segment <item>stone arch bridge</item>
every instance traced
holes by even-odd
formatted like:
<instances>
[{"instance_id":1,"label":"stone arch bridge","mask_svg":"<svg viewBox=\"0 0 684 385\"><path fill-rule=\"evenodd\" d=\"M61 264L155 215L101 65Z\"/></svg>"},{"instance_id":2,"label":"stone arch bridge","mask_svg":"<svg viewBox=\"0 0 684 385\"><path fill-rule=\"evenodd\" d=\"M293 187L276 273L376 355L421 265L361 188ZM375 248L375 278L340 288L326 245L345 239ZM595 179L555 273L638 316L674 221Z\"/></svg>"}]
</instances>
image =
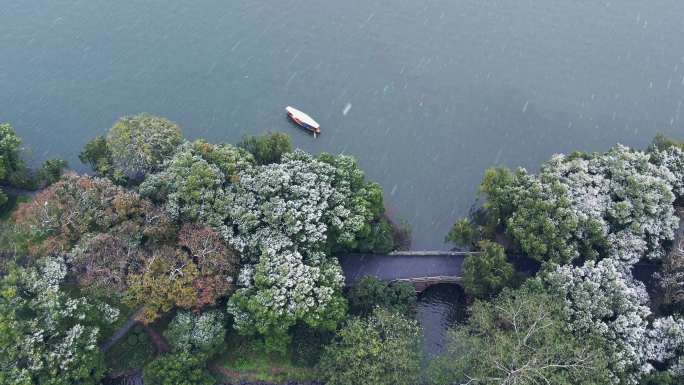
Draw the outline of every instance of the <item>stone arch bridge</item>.
<instances>
[{"instance_id":1,"label":"stone arch bridge","mask_svg":"<svg viewBox=\"0 0 684 385\"><path fill-rule=\"evenodd\" d=\"M466 255L478 253L441 251L405 251L403 252L394 252L387 255L359 254L344 256L339 258L345 277L346 285L351 286L366 276L372 276L382 280L391 281L404 281L412 283L418 293L433 285L445 283L451 283L460 284L462 276L462 266Z\"/></svg>"}]
</instances>

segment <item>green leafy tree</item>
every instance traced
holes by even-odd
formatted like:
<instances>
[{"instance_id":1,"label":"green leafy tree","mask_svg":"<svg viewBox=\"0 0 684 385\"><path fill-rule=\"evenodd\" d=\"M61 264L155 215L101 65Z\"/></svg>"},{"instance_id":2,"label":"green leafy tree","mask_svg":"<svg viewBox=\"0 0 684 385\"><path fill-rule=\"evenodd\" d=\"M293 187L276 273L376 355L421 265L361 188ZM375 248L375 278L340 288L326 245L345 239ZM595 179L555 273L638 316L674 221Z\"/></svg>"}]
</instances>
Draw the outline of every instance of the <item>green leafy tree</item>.
<instances>
[{"instance_id":1,"label":"green leafy tree","mask_svg":"<svg viewBox=\"0 0 684 385\"><path fill-rule=\"evenodd\" d=\"M37 177L39 184L43 185L43 186L52 184L59 180L59 179L64 172L68 166L68 164L65 160L57 158L49 159L44 162L40 168L37 173Z\"/></svg>"},{"instance_id":2,"label":"green leafy tree","mask_svg":"<svg viewBox=\"0 0 684 385\"><path fill-rule=\"evenodd\" d=\"M69 295L61 286L66 275L66 266L63 260L55 257L41 262L38 267L29 269L13 268L0 281L0 385L68 385L75 384L94 385L99 384L106 371L103 355L98 345L101 338L100 331L115 321L119 312L105 304Z\"/></svg>"},{"instance_id":3,"label":"green leafy tree","mask_svg":"<svg viewBox=\"0 0 684 385\"><path fill-rule=\"evenodd\" d=\"M459 326L450 331L446 351L431 363L428 371L430 382L436 385L453 384L493 385L508 384L542 385L611 384L606 365L606 357L602 354L600 338L590 336L580 339L574 337L565 324L562 303L539 288L537 283L537 287L528 286L515 291L505 291L493 302L476 301L471 308L471 315L467 325Z\"/></svg>"},{"instance_id":4,"label":"green leafy tree","mask_svg":"<svg viewBox=\"0 0 684 385\"><path fill-rule=\"evenodd\" d=\"M86 143L86 144L79 156L79 160L90 167L98 176L107 176L111 177L114 176L114 170L111 157L111 153L107 144L106 136L98 136ZM117 179L123 178L123 175L118 175Z\"/></svg>"},{"instance_id":5,"label":"green leafy tree","mask_svg":"<svg viewBox=\"0 0 684 385\"><path fill-rule=\"evenodd\" d=\"M19 151L20 139L10 124L0 124L0 182L7 181L14 172L24 166L19 156ZM0 188L0 206L4 205L7 201L7 197Z\"/></svg>"},{"instance_id":6,"label":"green leafy tree","mask_svg":"<svg viewBox=\"0 0 684 385\"><path fill-rule=\"evenodd\" d=\"M353 251L360 251L361 247L367 247L371 250L385 251L389 245L388 223L383 223L385 210L382 188L378 183L366 181L365 175L354 158L342 155L334 156L323 152L315 158L334 167L332 186L340 191L344 191L346 195L344 205L349 208L353 216L364 218L359 221L355 236L351 236L348 232L333 228L328 232L328 244L333 253L341 253Z\"/></svg>"},{"instance_id":7,"label":"green leafy tree","mask_svg":"<svg viewBox=\"0 0 684 385\"><path fill-rule=\"evenodd\" d=\"M485 173L482 181L479 187L478 193L487 197L483 205L488 214L490 223L495 226L501 225L505 225L505 221L510 217L515 207L511 205L513 196L515 191L510 187L515 185L516 176L508 168L488 168Z\"/></svg>"},{"instance_id":8,"label":"green leafy tree","mask_svg":"<svg viewBox=\"0 0 684 385\"><path fill-rule=\"evenodd\" d=\"M321 372L328 385L414 385L419 383L421 352L421 330L417 322L383 309L377 309L367 318L352 318L338 333L337 337L325 350L320 363Z\"/></svg>"},{"instance_id":9,"label":"green leafy tree","mask_svg":"<svg viewBox=\"0 0 684 385\"><path fill-rule=\"evenodd\" d=\"M466 218L462 218L454 224L446 237L445 241L450 242L458 246L467 247L471 247L479 240L480 236L478 229Z\"/></svg>"},{"instance_id":10,"label":"green leafy tree","mask_svg":"<svg viewBox=\"0 0 684 385\"><path fill-rule=\"evenodd\" d=\"M215 310L198 315L194 313L186 311L178 312L164 333L166 337L175 350L184 352L195 353L203 353L210 357L211 355L217 351L224 342L226 330L222 313Z\"/></svg>"},{"instance_id":11,"label":"green leafy tree","mask_svg":"<svg viewBox=\"0 0 684 385\"><path fill-rule=\"evenodd\" d=\"M670 149L672 147L678 147L679 149L684 151L684 142L676 140L665 135L659 132L653 139L651 143L651 148L654 148L658 150L663 151Z\"/></svg>"},{"instance_id":12,"label":"green leafy tree","mask_svg":"<svg viewBox=\"0 0 684 385\"><path fill-rule=\"evenodd\" d=\"M513 267L506 257L504 248L499 244L489 241L480 241L479 246L482 254L471 254L466 257L463 263L463 284L465 292L477 298L487 298L495 295L505 287L513 284L514 278L514 271Z\"/></svg>"},{"instance_id":13,"label":"green leafy tree","mask_svg":"<svg viewBox=\"0 0 684 385\"><path fill-rule=\"evenodd\" d=\"M396 249L394 234L395 230L390 222L386 218L382 218L379 220L370 224L370 231L362 234L358 239L356 251L363 253L386 254Z\"/></svg>"},{"instance_id":14,"label":"green leafy tree","mask_svg":"<svg viewBox=\"0 0 684 385\"><path fill-rule=\"evenodd\" d=\"M522 252L535 259L565 264L580 258L584 260L599 259L608 256L631 266L644 257L654 260L662 259L665 254L663 244L672 239L679 222L674 212L673 201L684 193L684 152L674 147L661 151L654 147L650 153L634 151L619 144L604 153L574 153L567 155L556 155L542 165L537 176L519 168L515 173L504 169L490 169L485 175L480 190L487 198L484 206L490 215L490 224L506 231L514 240Z\"/></svg>"},{"instance_id":15,"label":"green leafy tree","mask_svg":"<svg viewBox=\"0 0 684 385\"><path fill-rule=\"evenodd\" d=\"M147 385L214 385L216 382L209 372L206 367L206 357L201 354L194 354L187 352L179 352L181 353L167 354L162 355L146 366L143 372L144 383Z\"/></svg>"},{"instance_id":16,"label":"green leafy tree","mask_svg":"<svg viewBox=\"0 0 684 385\"><path fill-rule=\"evenodd\" d=\"M242 139L238 146L246 150L252 154L259 165L265 165L273 163L278 163L281 161L282 155L292 151L292 145L290 137L287 134L278 132L273 133L269 132L259 136L247 136Z\"/></svg>"},{"instance_id":17,"label":"green leafy tree","mask_svg":"<svg viewBox=\"0 0 684 385\"><path fill-rule=\"evenodd\" d=\"M217 215L216 211L225 199L225 190L231 182L239 180L239 172L252 166L253 162L252 156L243 150L229 145L215 145L200 141L183 144L170 160L164 163L162 172L148 176L139 189L142 195L149 197L158 202L163 202L168 212L173 218L183 221L209 221Z\"/></svg>"},{"instance_id":18,"label":"green leafy tree","mask_svg":"<svg viewBox=\"0 0 684 385\"><path fill-rule=\"evenodd\" d=\"M417 299L415 289L412 284L405 282L390 282L382 281L374 277L367 276L363 278L350 289L348 296L349 305L352 313L360 315L368 315L377 307L382 307L395 312L408 316L413 315L414 309Z\"/></svg>"},{"instance_id":19,"label":"green leafy tree","mask_svg":"<svg viewBox=\"0 0 684 385\"><path fill-rule=\"evenodd\" d=\"M80 160L89 165L101 176L106 176L118 183L139 182L148 174L160 171L163 162L171 156L182 142L182 136L180 128L175 124L166 119L147 114L140 114L120 118L109 130L105 137L100 136L87 143L83 151L79 156Z\"/></svg>"}]
</instances>

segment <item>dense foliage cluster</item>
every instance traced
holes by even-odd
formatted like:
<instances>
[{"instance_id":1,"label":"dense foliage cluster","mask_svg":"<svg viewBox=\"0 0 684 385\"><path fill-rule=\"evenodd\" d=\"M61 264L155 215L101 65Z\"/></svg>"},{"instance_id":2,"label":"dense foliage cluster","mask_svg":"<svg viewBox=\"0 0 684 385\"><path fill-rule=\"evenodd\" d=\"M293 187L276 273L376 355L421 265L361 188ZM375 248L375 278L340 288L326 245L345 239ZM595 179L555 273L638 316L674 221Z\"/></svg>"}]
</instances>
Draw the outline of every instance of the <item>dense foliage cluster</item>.
<instances>
[{"instance_id":1,"label":"dense foliage cluster","mask_svg":"<svg viewBox=\"0 0 684 385\"><path fill-rule=\"evenodd\" d=\"M205 362L222 350L226 334L224 312L205 309L231 294L237 285L241 288L229 299L227 308L233 327L242 333L261 335L267 349L285 353L292 334L318 336L318 347L298 341L300 352L319 352L346 316L347 302L342 292L344 278L335 255L344 251L386 252L396 247L395 239L405 235L385 218L381 187L368 181L351 156L313 155L293 150L289 139L284 133L245 138L239 146L183 141L179 127L163 118L143 114L119 119L107 133L88 142L79 157L100 176L61 175L66 163L51 159L35 174L49 186L15 210L10 221L1 224L0 240L10 240L11 248L3 247L0 251L30 266L56 260L62 261L62 279L67 279L75 292L120 305L148 323L175 309L176 315L164 332L172 351L145 365L144 375L146 383L178 384L213 383ZM13 173L14 180L28 179L18 154L19 140L9 126L3 125L0 180ZM359 313L369 314L376 304L410 313L416 294L408 285L379 283L383 297ZM91 371L80 373L82 380L67 372L63 378L74 383L95 383L103 375L104 365L96 345L97 330L93 329L81 345L84 354L92 356ZM2 266L11 278L10 260L2 260ZM144 354L136 358L138 366L150 361ZM62 371L71 371L64 357ZM29 376L44 375L29 368ZM140 341L135 334L126 340ZM234 282L241 267L240 282Z\"/></svg>"},{"instance_id":2,"label":"dense foliage cluster","mask_svg":"<svg viewBox=\"0 0 684 385\"><path fill-rule=\"evenodd\" d=\"M643 257L660 260L665 254L661 243L671 239L678 224L673 207L675 193L680 194L681 170L666 167L676 163L672 158L682 159L677 149L647 153L631 150L619 144L604 154L587 154L557 155L543 165L538 175L530 175L522 168L513 173L505 169L491 169L486 174L480 190L487 196L486 207L493 221L502 225L515 240L525 254L542 261L547 260L566 264L577 258L594 259L604 256L619 259L628 264L633 264Z\"/></svg>"},{"instance_id":3,"label":"dense foliage cluster","mask_svg":"<svg viewBox=\"0 0 684 385\"><path fill-rule=\"evenodd\" d=\"M9 124L0 124L0 182L4 182L9 178L11 174L19 168L21 160L18 153L18 149L20 142L20 140L13 129ZM0 206L4 205L7 200L7 196L0 189Z\"/></svg>"},{"instance_id":4,"label":"dense foliage cluster","mask_svg":"<svg viewBox=\"0 0 684 385\"><path fill-rule=\"evenodd\" d=\"M328 236L336 235L337 241L351 243L372 217L372 213L353 190L355 181L338 169L299 151L284 155L282 163L263 166L242 173L231 200L228 212L231 221L222 227L224 235L240 253L247 265L242 268L240 283L246 286L238 290L230 299L229 312L235 317L235 327L245 331L254 331L273 338L269 343L286 340L287 329L301 319L312 327L334 328L345 315L346 305L341 293L344 279L338 261L327 254Z\"/></svg>"},{"instance_id":5,"label":"dense foliage cluster","mask_svg":"<svg viewBox=\"0 0 684 385\"><path fill-rule=\"evenodd\" d=\"M635 151L619 145L605 153L557 155L543 165L537 175L531 175L521 168L515 171L499 168L487 170L480 189L487 199L483 206L488 218L484 233L501 240L503 231L513 240L509 253L524 255L545 263L544 274L527 285L536 287L536 292L507 290L490 304L475 303L468 326L457 328L449 352L434 365L437 382L498 383L571 383L574 376L589 376L580 383L644 384L653 383L675 383L684 379L682 368L684 321L677 313L653 314L650 299L643 284L631 275L637 261L649 260L662 266L656 277L664 290L665 302L672 301L684 286L682 240L672 243L679 220L675 209L684 196L684 155L681 144L658 136L647 152ZM502 349L521 329L529 339L529 332L517 326L511 331L506 326L527 318L533 319L545 311L563 332L531 351L558 360L555 364L542 366L545 370L533 371L528 379L519 376L542 362L538 357L530 364L513 349ZM476 297L512 284L502 277L510 277L511 267L499 246L499 252L486 253L487 258L468 256L464 264L464 288ZM571 347L582 340L599 361L582 363L572 356L542 349L544 344ZM447 239L458 244L466 244L478 235L478 230L467 218L455 224ZM517 300L518 305L512 318L500 313ZM526 317L524 303L537 303ZM504 362L510 359L514 369L506 373ZM501 330L503 334L495 339L490 329ZM482 357L497 357L482 366ZM573 373L567 365L584 373ZM483 319L489 322L476 329ZM485 289L494 281L493 289Z\"/></svg>"},{"instance_id":6,"label":"dense foliage cluster","mask_svg":"<svg viewBox=\"0 0 684 385\"><path fill-rule=\"evenodd\" d=\"M28 269L14 268L0 280L0 377L0 384L13 385L45 384L49 385L98 384L106 370L102 353L98 345L101 338L101 328L113 323L118 317L118 310L106 304L89 299L70 295L63 287L67 269L63 260L57 256L45 260L36 267Z\"/></svg>"},{"instance_id":7,"label":"dense foliage cluster","mask_svg":"<svg viewBox=\"0 0 684 385\"><path fill-rule=\"evenodd\" d=\"M269 133L259 136L247 136L240 142L238 146L244 149L253 155L258 165L265 165L273 163L278 163L281 161L283 154L292 152L292 145L290 137L285 133Z\"/></svg>"},{"instance_id":8,"label":"dense foliage cluster","mask_svg":"<svg viewBox=\"0 0 684 385\"><path fill-rule=\"evenodd\" d=\"M498 244L490 241L482 241L478 244L481 251L479 254L471 254L465 257L463 264L463 287L468 294L478 298L485 298L490 297L496 294L504 288L512 285L515 277L513 266L507 259L504 248Z\"/></svg>"},{"instance_id":9,"label":"dense foliage cluster","mask_svg":"<svg viewBox=\"0 0 684 385\"><path fill-rule=\"evenodd\" d=\"M420 354L421 331L417 322L383 309L376 309L369 318L353 318L339 331L337 339L325 349L320 365L323 375L328 385L414 385L418 383L420 368L421 352Z\"/></svg>"},{"instance_id":10,"label":"dense foliage cluster","mask_svg":"<svg viewBox=\"0 0 684 385\"><path fill-rule=\"evenodd\" d=\"M590 334L579 338L572 335L566 328L562 304L537 285L529 284L515 291L506 290L492 302L476 301L471 308L471 314L467 325L457 327L451 331L445 352L432 362L429 370L431 382L437 385L450 384L475 384L479 385L522 384L536 385L553 384L609 384L605 369L606 355L601 351L602 340Z\"/></svg>"},{"instance_id":11,"label":"dense foliage cluster","mask_svg":"<svg viewBox=\"0 0 684 385\"><path fill-rule=\"evenodd\" d=\"M565 300L565 309L569 328L577 337L595 333L604 338L602 346L607 355L611 377L615 383L636 384L640 376L653 370L652 362L657 362L662 366L684 348L684 319L675 320L671 317L656 320L650 325L649 318L651 312L647 305L649 299L643 284L632 277L630 273L622 269L619 260L609 258L596 263L589 261L582 267L561 266L545 278L553 291Z\"/></svg>"},{"instance_id":12,"label":"dense foliage cluster","mask_svg":"<svg viewBox=\"0 0 684 385\"><path fill-rule=\"evenodd\" d=\"M239 173L251 167L254 161L249 153L228 144L216 145L200 141L183 144L173 156L164 163L161 172L148 176L140 187L141 194L149 197L158 202L164 202L168 213L175 219L183 221L210 221L220 214L226 199L226 189L231 182L239 181Z\"/></svg>"},{"instance_id":13,"label":"dense foliage cluster","mask_svg":"<svg viewBox=\"0 0 684 385\"><path fill-rule=\"evenodd\" d=\"M362 315L370 315L376 307L381 307L406 316L412 316L417 299L415 288L411 283L399 281L397 282L388 282L379 280L373 277L367 276L358 281L349 291L348 298L350 310L353 314Z\"/></svg>"},{"instance_id":14,"label":"dense foliage cluster","mask_svg":"<svg viewBox=\"0 0 684 385\"><path fill-rule=\"evenodd\" d=\"M110 295L122 294L131 304L145 306L147 319L152 320L175 305L187 308L199 308L230 292L238 261L234 253L211 228L188 224L178 228L164 211L136 193L115 185L107 179L70 175L42 191L31 203L21 205L13 217L18 229L26 234L27 249L33 257L43 257L57 254L66 256L70 269L81 287Z\"/></svg>"},{"instance_id":15,"label":"dense foliage cluster","mask_svg":"<svg viewBox=\"0 0 684 385\"><path fill-rule=\"evenodd\" d=\"M145 368L144 373L144 383L147 385L214 385L216 381L206 368L206 356L193 354L186 352L166 354L159 357Z\"/></svg>"},{"instance_id":16,"label":"dense foliage cluster","mask_svg":"<svg viewBox=\"0 0 684 385\"><path fill-rule=\"evenodd\" d=\"M222 313L215 310L205 312L199 315L186 311L179 312L174 318L166 330L165 335L175 351L194 353L204 353L210 355L216 352L224 341L226 331L224 325L225 321Z\"/></svg>"},{"instance_id":17,"label":"dense foliage cluster","mask_svg":"<svg viewBox=\"0 0 684 385\"><path fill-rule=\"evenodd\" d=\"M106 136L99 136L88 143L79 158L101 176L107 176L118 183L139 182L148 174L158 171L165 159L172 155L177 147L182 141L182 135L179 127L166 119L146 114L121 118L111 127Z\"/></svg>"}]
</instances>

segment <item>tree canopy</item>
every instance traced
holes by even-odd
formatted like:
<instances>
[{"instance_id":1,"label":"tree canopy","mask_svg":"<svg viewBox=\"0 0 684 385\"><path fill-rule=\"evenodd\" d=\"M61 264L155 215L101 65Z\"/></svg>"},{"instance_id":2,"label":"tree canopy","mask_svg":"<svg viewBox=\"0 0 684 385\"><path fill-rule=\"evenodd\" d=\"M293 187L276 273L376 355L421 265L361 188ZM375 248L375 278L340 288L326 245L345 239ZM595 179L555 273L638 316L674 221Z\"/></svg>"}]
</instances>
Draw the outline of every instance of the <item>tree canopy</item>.
<instances>
[{"instance_id":1,"label":"tree canopy","mask_svg":"<svg viewBox=\"0 0 684 385\"><path fill-rule=\"evenodd\" d=\"M149 114L121 117L109 130L106 136L97 137L88 143L79 157L81 161L89 165L99 176L107 176L118 183L135 182L141 182L147 174L159 171L163 162L174 153L177 146L181 144L182 140L181 130L177 125L164 118L158 117Z\"/></svg>"},{"instance_id":2,"label":"tree canopy","mask_svg":"<svg viewBox=\"0 0 684 385\"><path fill-rule=\"evenodd\" d=\"M265 165L273 163L278 163L281 161L283 154L292 152L292 145L290 137L286 134L277 132L273 133L269 132L259 136L247 136L242 139L238 146L246 150L253 155L258 165Z\"/></svg>"},{"instance_id":3,"label":"tree canopy","mask_svg":"<svg viewBox=\"0 0 684 385\"><path fill-rule=\"evenodd\" d=\"M521 169L514 172L504 169L492 169L487 172L479 190L488 198L485 204L492 223L503 225L525 254L538 260L568 263L581 256L585 260L609 256L633 264L643 257L658 260L664 256L663 242L672 239L678 223L672 204L677 194L681 194L683 156L675 149L669 149L667 154L660 152L645 153L617 145L605 153L557 155L543 165L538 175L532 175Z\"/></svg>"},{"instance_id":4,"label":"tree canopy","mask_svg":"<svg viewBox=\"0 0 684 385\"><path fill-rule=\"evenodd\" d=\"M408 319L403 316L378 307L368 318L353 318L338 332L337 337L325 350L320 363L321 371L328 385L414 385L419 383L421 352L421 330L416 321Z\"/></svg>"},{"instance_id":5,"label":"tree canopy","mask_svg":"<svg viewBox=\"0 0 684 385\"><path fill-rule=\"evenodd\" d=\"M358 315L370 315L376 307L381 307L406 316L413 315L415 305L417 301L417 298L414 286L407 282L388 282L379 280L374 277L366 276L359 281L349 290L348 299L351 312Z\"/></svg>"},{"instance_id":6,"label":"tree canopy","mask_svg":"<svg viewBox=\"0 0 684 385\"><path fill-rule=\"evenodd\" d=\"M606 352L609 372L613 380L625 384L637 384L641 376L652 371L654 362L661 366L680 355L684 346L684 319L659 318L650 323L651 311L647 305L649 300L648 295L643 284L633 278L629 272L624 270L619 260L608 258L597 263L590 261L581 267L561 266L544 277L552 292L563 300L568 329L580 338L595 333L603 338L602 348Z\"/></svg>"},{"instance_id":7,"label":"tree canopy","mask_svg":"<svg viewBox=\"0 0 684 385\"><path fill-rule=\"evenodd\" d=\"M514 271L513 267L506 257L504 248L498 244L490 241L482 241L478 244L482 254L470 254L465 257L463 264L463 285L464 289L468 294L478 298L488 298L494 296L505 287L513 284L514 278Z\"/></svg>"},{"instance_id":8,"label":"tree canopy","mask_svg":"<svg viewBox=\"0 0 684 385\"><path fill-rule=\"evenodd\" d=\"M12 174L23 165L19 153L20 138L16 134L11 125L4 123L0 125L0 182L7 181ZM7 197L0 188L0 206L4 205L7 201Z\"/></svg>"},{"instance_id":9,"label":"tree canopy","mask_svg":"<svg viewBox=\"0 0 684 385\"><path fill-rule=\"evenodd\" d=\"M81 287L90 291L124 297L132 305L145 307L147 320L152 320L175 305L186 308L200 308L231 292L239 263L237 255L223 240L216 231L206 226L186 224L179 229L166 213L136 193L115 185L108 179L69 175L39 193L32 202L21 205L13 215L18 231L24 232L29 252L34 258L55 255L67 255L71 271Z\"/></svg>"},{"instance_id":10,"label":"tree canopy","mask_svg":"<svg viewBox=\"0 0 684 385\"><path fill-rule=\"evenodd\" d=\"M62 287L67 271L65 261L57 256L42 261L37 267L25 269L15 267L0 280L0 385L66 385L75 384L94 385L99 384L106 371L102 353L98 345L101 336L100 331L117 319L119 311L106 304L89 299L70 295Z\"/></svg>"},{"instance_id":11,"label":"tree canopy","mask_svg":"<svg viewBox=\"0 0 684 385\"><path fill-rule=\"evenodd\" d=\"M216 381L206 368L206 357L201 354L194 354L187 352L179 352L181 353L164 354L145 367L143 374L144 383L148 385L214 385Z\"/></svg>"},{"instance_id":12,"label":"tree canopy","mask_svg":"<svg viewBox=\"0 0 684 385\"><path fill-rule=\"evenodd\" d=\"M530 385L563 384L611 384L610 379L606 375L606 358L601 349L602 339L591 335L577 338L566 329L562 304L538 286L530 284L518 290L506 290L492 302L476 301L471 307L471 315L466 325L458 326L450 332L445 352L432 362L429 369L430 380L434 385L455 384L499 385L504 384L525 384Z\"/></svg>"},{"instance_id":13,"label":"tree canopy","mask_svg":"<svg viewBox=\"0 0 684 385\"><path fill-rule=\"evenodd\" d=\"M211 310L198 315L194 313L186 311L178 312L169 325L164 334L167 338L174 349L179 352L200 353L206 354L210 356L217 351L224 342L226 330L224 325L225 321L222 313L216 310Z\"/></svg>"}]
</instances>

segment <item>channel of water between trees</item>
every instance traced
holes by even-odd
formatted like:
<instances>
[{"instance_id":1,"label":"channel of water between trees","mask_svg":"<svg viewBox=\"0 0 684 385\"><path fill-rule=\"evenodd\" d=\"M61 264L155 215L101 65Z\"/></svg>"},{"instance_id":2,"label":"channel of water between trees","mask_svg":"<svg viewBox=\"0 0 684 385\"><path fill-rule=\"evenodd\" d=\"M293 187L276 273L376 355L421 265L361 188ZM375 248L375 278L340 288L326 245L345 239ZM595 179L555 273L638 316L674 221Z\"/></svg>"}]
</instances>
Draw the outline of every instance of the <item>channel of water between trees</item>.
<instances>
[{"instance_id":1,"label":"channel of water between trees","mask_svg":"<svg viewBox=\"0 0 684 385\"><path fill-rule=\"evenodd\" d=\"M466 296L460 286L453 284L439 284L428 288L418 296L417 311L417 317L423 329L424 335L423 346L425 358L425 362L440 352L444 346L447 330L457 324L466 320L467 308Z\"/></svg>"}]
</instances>

